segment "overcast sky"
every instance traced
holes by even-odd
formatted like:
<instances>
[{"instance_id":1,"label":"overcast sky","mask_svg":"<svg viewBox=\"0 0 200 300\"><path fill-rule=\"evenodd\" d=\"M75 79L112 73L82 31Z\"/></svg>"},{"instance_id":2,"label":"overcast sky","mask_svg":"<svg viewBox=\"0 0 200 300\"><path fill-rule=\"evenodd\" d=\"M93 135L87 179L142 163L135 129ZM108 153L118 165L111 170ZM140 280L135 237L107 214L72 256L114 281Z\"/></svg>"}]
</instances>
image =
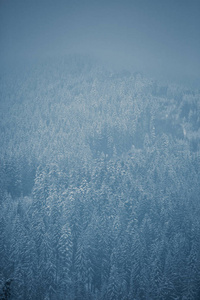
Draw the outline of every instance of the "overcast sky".
<instances>
[{"instance_id":1,"label":"overcast sky","mask_svg":"<svg viewBox=\"0 0 200 300\"><path fill-rule=\"evenodd\" d=\"M1 44L0 51L1 62L24 61L49 56L58 56L70 53L88 53L112 62L125 68L129 68L149 73L158 77L185 78L200 78L200 0L106 0L22 0L0 0L0 40Z\"/></svg>"}]
</instances>

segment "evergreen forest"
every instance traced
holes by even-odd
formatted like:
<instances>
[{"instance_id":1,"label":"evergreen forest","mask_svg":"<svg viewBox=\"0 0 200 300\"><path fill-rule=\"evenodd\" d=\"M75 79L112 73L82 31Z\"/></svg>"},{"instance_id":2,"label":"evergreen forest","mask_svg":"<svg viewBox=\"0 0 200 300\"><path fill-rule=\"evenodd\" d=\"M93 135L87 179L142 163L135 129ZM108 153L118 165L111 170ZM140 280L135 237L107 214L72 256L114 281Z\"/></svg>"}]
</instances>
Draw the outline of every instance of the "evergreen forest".
<instances>
[{"instance_id":1,"label":"evergreen forest","mask_svg":"<svg viewBox=\"0 0 200 300\"><path fill-rule=\"evenodd\" d=\"M170 83L161 83L137 73L113 69L87 57L73 55L65 58L44 60L31 66L1 70L0 87L0 271L0 299L26 300L200 300L200 90Z\"/></svg>"}]
</instances>

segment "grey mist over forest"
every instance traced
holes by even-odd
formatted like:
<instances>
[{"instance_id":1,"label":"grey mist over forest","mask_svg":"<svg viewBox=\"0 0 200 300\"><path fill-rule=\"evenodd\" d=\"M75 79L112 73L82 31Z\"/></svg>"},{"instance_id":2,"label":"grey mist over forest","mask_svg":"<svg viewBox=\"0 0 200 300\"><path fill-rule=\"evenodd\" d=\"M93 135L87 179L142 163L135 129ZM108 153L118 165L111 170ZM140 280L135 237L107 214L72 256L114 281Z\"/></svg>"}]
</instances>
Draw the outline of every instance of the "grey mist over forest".
<instances>
[{"instance_id":1,"label":"grey mist over forest","mask_svg":"<svg viewBox=\"0 0 200 300\"><path fill-rule=\"evenodd\" d=\"M59 56L74 53L91 54L117 66L147 73L159 79L182 81L192 83L193 79L197 83L200 76L200 17L200 2L196 0L171 0L167 1L161 0L123 0L108 1L86 0L61 0L57 1L51 0L33 1L27 0L11 1L0 0L1 61L10 61L15 62L43 58L47 56Z\"/></svg>"},{"instance_id":2,"label":"grey mist over forest","mask_svg":"<svg viewBox=\"0 0 200 300\"><path fill-rule=\"evenodd\" d=\"M0 215L0 300L200 300L200 110L200 1L189 1L135 0L131 1L41 0L0 0Z\"/></svg>"}]
</instances>

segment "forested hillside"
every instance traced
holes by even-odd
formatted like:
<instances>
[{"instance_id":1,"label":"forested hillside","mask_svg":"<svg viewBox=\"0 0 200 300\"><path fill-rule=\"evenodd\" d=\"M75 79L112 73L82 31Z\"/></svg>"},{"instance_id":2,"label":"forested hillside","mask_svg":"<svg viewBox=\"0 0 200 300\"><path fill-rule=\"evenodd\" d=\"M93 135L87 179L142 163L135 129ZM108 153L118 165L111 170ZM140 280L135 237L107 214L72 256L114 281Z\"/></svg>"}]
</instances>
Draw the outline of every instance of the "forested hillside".
<instances>
[{"instance_id":1,"label":"forested hillside","mask_svg":"<svg viewBox=\"0 0 200 300\"><path fill-rule=\"evenodd\" d=\"M200 90L194 90L174 85L160 84L144 77L139 73L113 71L92 60L77 56L53 61L49 60L25 69L19 69L12 72L1 71L0 136L0 293L5 294L6 280L12 279L10 285L11 299L20 300L105 300L200 300Z\"/></svg>"}]
</instances>

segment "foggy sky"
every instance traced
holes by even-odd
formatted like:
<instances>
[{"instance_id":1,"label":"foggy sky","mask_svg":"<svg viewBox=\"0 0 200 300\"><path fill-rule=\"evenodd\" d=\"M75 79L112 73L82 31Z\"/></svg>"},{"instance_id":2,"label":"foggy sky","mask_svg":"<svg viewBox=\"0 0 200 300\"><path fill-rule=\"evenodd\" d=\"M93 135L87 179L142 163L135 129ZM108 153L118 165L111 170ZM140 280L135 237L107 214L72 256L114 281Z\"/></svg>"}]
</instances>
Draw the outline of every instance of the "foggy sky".
<instances>
[{"instance_id":1,"label":"foggy sky","mask_svg":"<svg viewBox=\"0 0 200 300\"><path fill-rule=\"evenodd\" d=\"M1 44L0 51L1 63L20 62L51 56L58 56L73 53L89 53L120 66L146 72L158 77L191 80L198 80L200 76L200 1L196 0L120 0L111 1L69 0L0 0L0 40Z\"/></svg>"}]
</instances>

